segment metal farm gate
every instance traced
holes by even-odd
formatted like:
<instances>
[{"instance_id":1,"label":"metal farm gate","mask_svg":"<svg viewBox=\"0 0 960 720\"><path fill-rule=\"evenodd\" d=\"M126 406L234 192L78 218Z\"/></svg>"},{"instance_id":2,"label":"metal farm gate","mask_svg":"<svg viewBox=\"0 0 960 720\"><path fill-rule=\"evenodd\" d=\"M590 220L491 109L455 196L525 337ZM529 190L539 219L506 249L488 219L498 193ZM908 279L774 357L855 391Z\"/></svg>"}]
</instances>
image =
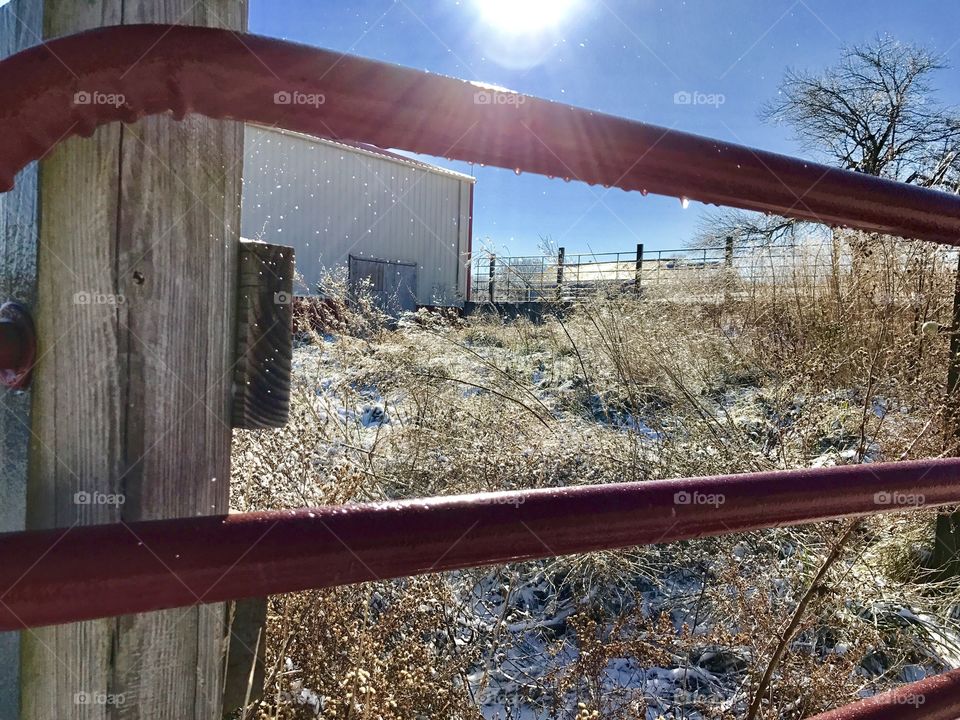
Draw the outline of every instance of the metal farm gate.
<instances>
[{"instance_id":1,"label":"metal farm gate","mask_svg":"<svg viewBox=\"0 0 960 720\"><path fill-rule=\"evenodd\" d=\"M284 278L292 260L283 247L249 247L236 259L236 228L224 219L169 248L168 227L142 224L158 217L174 222L179 207L191 207L186 188L163 184L164 193L136 194L151 159L133 142L123 142L124 164L118 163L118 125L89 142L61 142L116 121L172 113L144 126L165 145L175 136L185 163L201 150L190 144L202 128L215 135L235 126L197 118L231 119L633 190L681 197L950 245L960 245L960 197L910 186L530 97L477 104L473 83L241 32L232 30L174 25L104 27L45 41L0 61L0 192L12 190L20 170L58 146L123 175L120 194L105 195L79 161L46 165L41 253L48 241L82 259L113 236L120 244L141 238L170 254L141 264L135 248L110 255L106 268L77 280L55 262L41 264L36 326L22 308L8 307L0 319L0 376L9 387L32 387L34 404L98 387L84 413L34 413L32 430L39 449L52 443L84 460L81 478L68 477L42 453L32 454L29 530L0 534L0 630L24 630L23 702L32 717L74 717L84 678L65 673L42 643L55 633L83 673L113 667L112 682L134 682L142 716L219 718L219 627L200 611L227 600L558 555L658 543L898 510L875 502L879 493L923 496L927 507L960 504L960 459L945 459L434 498L273 512L227 514L221 490L229 477L229 459L213 474L208 459L228 457L230 403L249 401L233 419L244 427L274 426L284 419L283 390L289 379L289 297ZM960 671L952 671L822 715L819 720L917 717L952 720L960 716ZM181 428L163 453L124 467L147 449L123 442L150 438L152 414L180 399L181 384L163 381L163 363L117 361L138 352L141 333L150 349L184 370L205 404L217 408L219 422ZM128 293L126 309L85 304L106 326L87 324L63 341L77 353L59 364L44 353L57 342L57 299L69 298L93 280ZM79 481L83 492L111 493L118 481L137 490L122 510L70 503ZM221 173L237 153L239 134L201 144ZM217 380L231 356L229 323L240 317L241 376ZM677 502L686 493L724 494L721 507ZM91 222L121 222L103 231L72 232L75 215ZM222 175L220 200L234 209L240 188ZM326 97L323 104L275 102L278 93ZM77 93L94 91L123 102L74 102ZM118 339L109 330L121 315L138 322ZM106 366L84 367L85 358L107 347ZM88 205L120 197L112 212L91 213ZM68 33L75 26L50 16L47 28ZM104 406L95 401L113 387L124 391ZM118 274L113 269L129 257L138 264ZM192 124L191 133L178 134L176 119ZM54 186L58 171L70 182ZM97 26L100 15L79 26Z\"/></svg>"}]
</instances>

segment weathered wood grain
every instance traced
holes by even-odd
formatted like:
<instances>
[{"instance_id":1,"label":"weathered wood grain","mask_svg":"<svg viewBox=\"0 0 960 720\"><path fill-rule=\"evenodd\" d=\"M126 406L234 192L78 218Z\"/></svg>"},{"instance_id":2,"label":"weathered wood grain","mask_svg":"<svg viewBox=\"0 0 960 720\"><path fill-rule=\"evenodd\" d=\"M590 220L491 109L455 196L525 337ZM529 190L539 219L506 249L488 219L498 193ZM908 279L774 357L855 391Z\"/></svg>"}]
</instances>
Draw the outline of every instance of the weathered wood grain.
<instances>
[{"instance_id":1,"label":"weathered wood grain","mask_svg":"<svg viewBox=\"0 0 960 720\"><path fill-rule=\"evenodd\" d=\"M0 301L15 299L32 307L35 298L37 227L37 167L34 163L19 174L14 191L0 195ZM27 456L30 416L30 392L16 392L0 388L0 531L14 531L24 529L27 476ZM42 0L14 0L0 9L0 59L37 43L42 33ZM19 633L0 633L0 717L14 717L19 703Z\"/></svg>"},{"instance_id":2,"label":"weathered wood grain","mask_svg":"<svg viewBox=\"0 0 960 720\"><path fill-rule=\"evenodd\" d=\"M31 528L219 513L228 510L230 403L243 132L240 125L190 116L183 124L158 116L124 127L113 125L100 128L91 139L73 139L54 149L40 165L41 225L37 324L42 358L35 375L27 515ZM178 720L219 717L223 685L224 607L220 604L41 629L23 637L23 718L167 718ZM142 2L126 0L46 0L45 35L54 36L112 23L171 22L245 28L246 3L226 0ZM123 497L123 504L76 503L77 492L95 494ZM79 693L103 693L111 703L78 704Z\"/></svg>"}]
</instances>

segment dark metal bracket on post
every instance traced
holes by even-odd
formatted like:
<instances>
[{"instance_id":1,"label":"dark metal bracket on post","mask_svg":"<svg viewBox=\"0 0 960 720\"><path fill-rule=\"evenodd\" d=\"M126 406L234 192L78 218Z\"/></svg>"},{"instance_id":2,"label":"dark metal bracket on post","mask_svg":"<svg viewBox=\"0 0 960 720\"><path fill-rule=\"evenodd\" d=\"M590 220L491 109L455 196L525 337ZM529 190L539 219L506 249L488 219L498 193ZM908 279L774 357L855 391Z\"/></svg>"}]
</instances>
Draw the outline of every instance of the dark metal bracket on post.
<instances>
[{"instance_id":1,"label":"dark metal bracket on post","mask_svg":"<svg viewBox=\"0 0 960 720\"><path fill-rule=\"evenodd\" d=\"M243 240L240 244L238 302L236 337L236 362L234 375L232 427L247 429L263 429L284 427L288 419L292 358L292 326L294 251L290 247Z\"/></svg>"},{"instance_id":2,"label":"dark metal bracket on post","mask_svg":"<svg viewBox=\"0 0 960 720\"><path fill-rule=\"evenodd\" d=\"M0 308L0 384L8 388L19 390L26 389L30 383L32 370L36 357L36 335L31 315L25 306L16 302L6 302Z\"/></svg>"},{"instance_id":3,"label":"dark metal bracket on post","mask_svg":"<svg viewBox=\"0 0 960 720\"><path fill-rule=\"evenodd\" d=\"M267 610L268 602L267 597L255 597L230 601L225 607L228 644L226 670L224 682L223 718L236 717L236 711L246 707L249 702L262 698L264 694L266 655Z\"/></svg>"},{"instance_id":4,"label":"dark metal bracket on post","mask_svg":"<svg viewBox=\"0 0 960 720\"><path fill-rule=\"evenodd\" d=\"M283 427L288 420L292 359L292 329L294 250L290 247L241 239L238 266L238 287L236 325L236 359L233 390L232 427L243 429L266 429ZM229 603L226 607L229 634L223 701L224 718L245 705L248 700L262 697L264 690L267 598L253 597Z\"/></svg>"}]
</instances>

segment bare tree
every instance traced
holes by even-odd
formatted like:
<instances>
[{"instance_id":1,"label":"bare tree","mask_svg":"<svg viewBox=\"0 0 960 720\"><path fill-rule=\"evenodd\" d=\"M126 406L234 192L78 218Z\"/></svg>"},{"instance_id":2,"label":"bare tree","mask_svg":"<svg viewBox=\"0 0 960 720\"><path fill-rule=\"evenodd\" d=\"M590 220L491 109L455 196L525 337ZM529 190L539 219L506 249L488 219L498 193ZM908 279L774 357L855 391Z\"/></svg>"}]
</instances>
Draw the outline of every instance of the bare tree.
<instances>
[{"instance_id":1,"label":"bare tree","mask_svg":"<svg viewBox=\"0 0 960 720\"><path fill-rule=\"evenodd\" d=\"M866 44L844 48L838 63L820 72L787 70L778 97L764 105L760 114L765 121L789 125L803 148L827 163L845 169L952 192L960 192L960 114L936 100L932 77L946 66L941 57L927 49L902 43L885 36ZM714 213L706 217L699 234L699 240L731 236L756 243L779 242L793 239L809 224L781 217L760 217L740 211Z\"/></svg>"},{"instance_id":2,"label":"bare tree","mask_svg":"<svg viewBox=\"0 0 960 720\"><path fill-rule=\"evenodd\" d=\"M933 94L932 75L947 67L938 56L927 49L899 42L889 37L880 37L868 44L844 48L839 63L819 73L787 70L778 98L762 107L761 117L770 121L790 124L804 148L845 169L931 187L942 187L956 181L960 143L960 121L954 111L938 102Z\"/></svg>"},{"instance_id":3,"label":"bare tree","mask_svg":"<svg viewBox=\"0 0 960 720\"><path fill-rule=\"evenodd\" d=\"M844 48L839 63L817 74L788 69L777 99L765 105L760 116L770 121L791 125L799 142L809 151L842 168L954 193L960 192L960 115L936 100L931 78L946 66L941 57L924 48L898 42L890 37L878 37L872 43ZM960 512L938 516L932 564L941 578L960 574ZM960 345L954 333L947 393L948 446L955 448L960 431L960 367L955 359ZM848 236L855 264L877 238L876 234L852 233ZM960 306L954 308L955 326L960 315Z\"/></svg>"},{"instance_id":4,"label":"bare tree","mask_svg":"<svg viewBox=\"0 0 960 720\"><path fill-rule=\"evenodd\" d=\"M756 246L795 243L814 224L795 219L735 209L722 209L705 213L701 220L691 245L695 247L712 247L722 245L726 238L732 238L736 246Z\"/></svg>"}]
</instances>

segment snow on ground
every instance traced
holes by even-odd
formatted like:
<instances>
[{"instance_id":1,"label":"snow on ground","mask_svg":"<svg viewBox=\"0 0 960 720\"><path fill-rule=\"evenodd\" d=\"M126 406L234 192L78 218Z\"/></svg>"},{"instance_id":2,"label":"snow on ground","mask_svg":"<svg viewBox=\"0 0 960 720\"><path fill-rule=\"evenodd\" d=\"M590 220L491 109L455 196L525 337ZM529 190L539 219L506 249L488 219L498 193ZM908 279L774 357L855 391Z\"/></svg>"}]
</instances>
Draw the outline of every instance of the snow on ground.
<instances>
[{"instance_id":1,"label":"snow on ground","mask_svg":"<svg viewBox=\"0 0 960 720\"><path fill-rule=\"evenodd\" d=\"M568 619L593 598L558 595L556 585L540 572L507 592L501 570L492 570L465 585L469 594L457 619L460 634L478 634L490 640L488 653L466 676L486 720L539 720L556 716L554 708L530 701L529 690L549 675L576 662L580 653L567 626ZM612 658L604 668L603 685L629 708L651 720L678 718L702 720L694 705L706 703L725 714L741 712L747 699L743 692L744 668L750 663L749 652L705 645L697 657L677 658L669 667L644 663L641 657ZM394 430L408 409L409 398L401 391L382 392L378 387L353 381L353 370L340 364L336 337L327 335L318 344L299 347L294 356L294 378L310 388L316 420L350 428L352 440L365 449ZM775 414L757 385L728 386L716 395L712 412L718 422L733 425L763 454L775 443L778 432L795 421L791 413ZM699 574L680 571L663 575L640 594L642 615L649 618L668 610L677 632L693 623L692 634L705 636L718 626L731 633L738 631L720 618L701 618L697 625L691 609L673 601L678 596L696 595L700 589ZM612 432L633 434L651 455L669 433L683 433L682 422L669 416L653 418L616 406L595 393L587 400L595 424ZM529 394L555 416L569 415L568 398L585 390L574 378L560 376L534 358L533 367L524 373ZM935 618L903 607L894 610L909 626L922 628L942 665L960 667L960 637ZM832 441L828 435L821 454L810 462L814 467L881 460L881 450L873 440L853 445L839 427ZM478 360L470 363L472 375L460 374L486 380L496 375L496 369L484 365L511 361L506 352L492 346L472 346ZM438 373L465 368L464 351L436 341L431 362ZM901 671L902 681L916 680L938 670L931 664L911 664ZM459 397L470 401L486 393L481 383L459 387ZM298 687L301 704L319 710L319 701L311 689ZM896 410L879 398L870 409L878 418ZM746 561L749 549L735 546L732 556ZM793 552L786 540L782 556L789 558ZM576 707L567 703L566 714L572 717ZM797 408L806 400L797 398Z\"/></svg>"}]
</instances>

